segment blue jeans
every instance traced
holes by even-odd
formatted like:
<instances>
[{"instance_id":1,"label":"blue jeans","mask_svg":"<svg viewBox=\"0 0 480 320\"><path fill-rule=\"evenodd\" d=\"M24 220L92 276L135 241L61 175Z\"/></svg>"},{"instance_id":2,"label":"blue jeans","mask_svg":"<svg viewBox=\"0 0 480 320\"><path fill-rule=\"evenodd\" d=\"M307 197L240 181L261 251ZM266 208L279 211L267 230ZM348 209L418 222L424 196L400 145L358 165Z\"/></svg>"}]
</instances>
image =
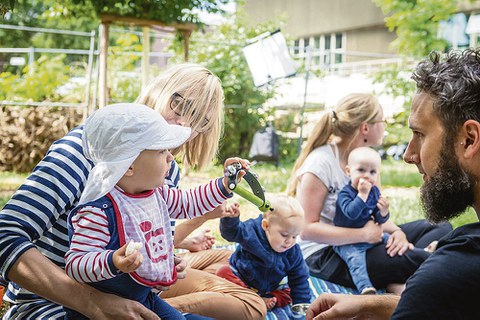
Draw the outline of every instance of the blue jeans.
<instances>
[{"instance_id":1,"label":"blue jeans","mask_svg":"<svg viewBox=\"0 0 480 320\"><path fill-rule=\"evenodd\" d=\"M345 245L339 246L333 246L333 250L344 260L348 267L351 276L354 283L356 287L359 292L366 288L370 288L374 287L370 280L367 270L366 263L366 251L377 244L363 243L356 243L354 244ZM390 236L384 232L381 242L386 243L389 237Z\"/></svg>"},{"instance_id":2,"label":"blue jeans","mask_svg":"<svg viewBox=\"0 0 480 320\"><path fill-rule=\"evenodd\" d=\"M157 295L150 291L147 296L143 304L152 311L158 315L161 319L176 320L214 320L211 318L194 314L190 314L182 315L182 313L175 309L162 299L157 296ZM66 314L66 319L71 320L83 320L87 318L81 314L71 309L65 308Z\"/></svg>"}]
</instances>

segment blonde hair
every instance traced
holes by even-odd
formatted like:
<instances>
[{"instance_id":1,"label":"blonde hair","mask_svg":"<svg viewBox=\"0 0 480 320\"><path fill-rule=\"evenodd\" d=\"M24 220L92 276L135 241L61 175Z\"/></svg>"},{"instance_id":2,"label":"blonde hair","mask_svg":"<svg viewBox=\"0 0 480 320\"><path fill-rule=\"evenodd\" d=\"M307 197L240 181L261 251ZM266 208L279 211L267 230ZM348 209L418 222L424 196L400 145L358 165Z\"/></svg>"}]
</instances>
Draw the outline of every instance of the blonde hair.
<instances>
[{"instance_id":1,"label":"blonde hair","mask_svg":"<svg viewBox=\"0 0 480 320\"><path fill-rule=\"evenodd\" d=\"M167 108L174 93L180 94L184 99L189 101L189 107L186 111L185 119L192 131L200 128L208 115L208 123L196 137L176 149L172 150L173 154L181 156L183 165L192 166L197 165L200 169L210 162L216 157L219 146L219 141L223 131L223 123L224 95L219 78L206 68L197 64L183 63L171 67L154 79L140 94L136 102L149 106L159 112L163 112Z\"/></svg>"},{"instance_id":2,"label":"blonde hair","mask_svg":"<svg viewBox=\"0 0 480 320\"><path fill-rule=\"evenodd\" d=\"M285 194L279 194L270 199L272 209L274 211L268 211L264 213L264 218L271 222L273 220L279 221L287 219L293 217L304 217L304 211L299 201L292 197Z\"/></svg>"},{"instance_id":3,"label":"blonde hair","mask_svg":"<svg viewBox=\"0 0 480 320\"><path fill-rule=\"evenodd\" d=\"M295 175L297 171L303 164L308 155L315 149L328 143L336 136L345 141L353 141L358 134L361 123L371 123L378 115L381 110L381 107L377 99L372 94L356 93L348 95L339 101L337 105L333 110L325 111L315 126L313 131L307 140L305 147L302 150L293 167L288 191L288 195L295 196L298 183L298 179Z\"/></svg>"}]
</instances>

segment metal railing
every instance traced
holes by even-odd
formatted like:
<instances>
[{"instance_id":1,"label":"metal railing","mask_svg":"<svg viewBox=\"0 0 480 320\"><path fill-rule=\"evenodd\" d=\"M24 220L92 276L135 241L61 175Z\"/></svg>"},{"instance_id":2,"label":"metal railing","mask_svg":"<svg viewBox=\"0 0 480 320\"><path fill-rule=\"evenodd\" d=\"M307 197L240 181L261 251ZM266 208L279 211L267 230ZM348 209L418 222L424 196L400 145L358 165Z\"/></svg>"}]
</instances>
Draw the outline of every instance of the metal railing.
<instances>
[{"instance_id":1,"label":"metal railing","mask_svg":"<svg viewBox=\"0 0 480 320\"><path fill-rule=\"evenodd\" d=\"M6 100L0 101L0 105L23 106L36 106L75 107L84 108L85 112L87 112L89 107L91 86L93 69L93 63L95 52L95 41L96 33L95 31L87 32L83 32L66 30L30 27L0 24L0 29L5 29L47 33L88 37L90 37L89 48L84 50L74 49L61 49L39 48L0 48L0 53L21 53L28 54L28 63L31 64L35 61L35 53L50 53L57 54L62 53L76 55L87 55L88 59L85 79L86 77L86 90L84 94L84 101L77 103L51 102L47 101L42 102L36 101L29 102L11 101Z\"/></svg>"}]
</instances>

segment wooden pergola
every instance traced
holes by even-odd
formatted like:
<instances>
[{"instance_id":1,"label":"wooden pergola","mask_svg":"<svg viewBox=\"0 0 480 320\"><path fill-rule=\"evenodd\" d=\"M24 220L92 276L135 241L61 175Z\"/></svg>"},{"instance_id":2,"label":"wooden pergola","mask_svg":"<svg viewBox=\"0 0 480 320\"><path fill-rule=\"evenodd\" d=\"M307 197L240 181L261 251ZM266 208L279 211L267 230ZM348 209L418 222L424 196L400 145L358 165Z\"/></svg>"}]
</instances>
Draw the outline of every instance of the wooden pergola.
<instances>
[{"instance_id":1,"label":"wooden pergola","mask_svg":"<svg viewBox=\"0 0 480 320\"><path fill-rule=\"evenodd\" d=\"M148 64L149 60L150 44L150 28L154 26L171 29L173 31L177 30L183 33L184 39L184 57L185 61L188 61L189 48L189 40L191 33L198 27L193 24L185 24L173 23L167 24L161 21L119 16L107 14L101 14L100 17L101 21L101 25L99 37L100 46L99 59L99 101L98 99L99 108L104 107L108 102L107 68L107 64L109 32L109 28L110 24L130 25L139 26L143 27L143 45L142 68L142 87L144 87L148 81L148 72L149 68Z\"/></svg>"}]
</instances>

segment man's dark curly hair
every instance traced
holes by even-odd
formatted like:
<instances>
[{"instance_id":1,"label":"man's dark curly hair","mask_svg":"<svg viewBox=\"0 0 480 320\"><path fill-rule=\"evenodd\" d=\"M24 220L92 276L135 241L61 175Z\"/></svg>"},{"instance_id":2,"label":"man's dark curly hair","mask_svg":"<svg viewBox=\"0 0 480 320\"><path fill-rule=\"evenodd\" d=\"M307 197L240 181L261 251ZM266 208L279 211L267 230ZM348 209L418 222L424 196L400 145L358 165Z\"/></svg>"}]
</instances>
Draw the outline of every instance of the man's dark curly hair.
<instances>
[{"instance_id":1,"label":"man's dark curly hair","mask_svg":"<svg viewBox=\"0 0 480 320\"><path fill-rule=\"evenodd\" d=\"M446 131L445 137L449 142L453 142L460 127L466 120L472 119L480 122L480 49L468 49L461 52L455 51L451 51L442 58L441 54L437 52L432 52L428 58L419 63L412 76L417 85L418 92L424 92L429 94L435 99L434 108L435 112L442 122Z\"/></svg>"}]
</instances>

